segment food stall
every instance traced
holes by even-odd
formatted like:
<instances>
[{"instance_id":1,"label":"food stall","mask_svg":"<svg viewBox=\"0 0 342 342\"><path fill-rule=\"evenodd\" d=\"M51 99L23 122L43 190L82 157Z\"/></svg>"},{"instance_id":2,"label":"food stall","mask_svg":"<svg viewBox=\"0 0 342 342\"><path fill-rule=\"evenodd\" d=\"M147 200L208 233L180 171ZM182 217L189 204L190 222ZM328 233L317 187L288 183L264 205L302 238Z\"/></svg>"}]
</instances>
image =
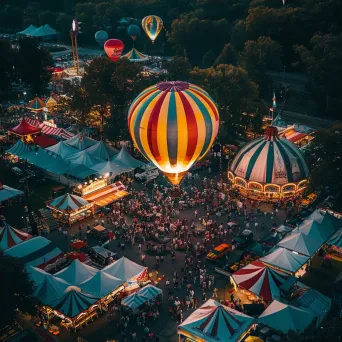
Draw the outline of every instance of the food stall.
<instances>
[{"instance_id":1,"label":"food stall","mask_svg":"<svg viewBox=\"0 0 342 342\"><path fill-rule=\"evenodd\" d=\"M68 194L64 195L52 200L47 202L47 206L52 212L52 216L59 221L69 225L83 220L86 218L93 216L94 212L93 204L76 195L66 193Z\"/></svg>"}]
</instances>

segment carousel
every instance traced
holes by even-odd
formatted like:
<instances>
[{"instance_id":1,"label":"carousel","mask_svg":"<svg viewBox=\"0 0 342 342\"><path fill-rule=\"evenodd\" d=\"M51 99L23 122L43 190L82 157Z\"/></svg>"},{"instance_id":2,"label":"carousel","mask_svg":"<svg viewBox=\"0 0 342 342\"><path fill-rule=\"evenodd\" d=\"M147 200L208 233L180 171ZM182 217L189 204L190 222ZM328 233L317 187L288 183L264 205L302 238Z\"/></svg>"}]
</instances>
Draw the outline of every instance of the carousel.
<instances>
[{"instance_id":1,"label":"carousel","mask_svg":"<svg viewBox=\"0 0 342 342\"><path fill-rule=\"evenodd\" d=\"M301 152L295 145L285 138L280 138L276 127L271 126L267 128L264 137L253 140L244 145L236 155L231 164L228 173L228 178L234 187L244 196L255 199L261 199L276 200L287 198L291 198L302 195L303 191L307 186L307 179L309 175L309 171Z\"/></svg>"}]
</instances>

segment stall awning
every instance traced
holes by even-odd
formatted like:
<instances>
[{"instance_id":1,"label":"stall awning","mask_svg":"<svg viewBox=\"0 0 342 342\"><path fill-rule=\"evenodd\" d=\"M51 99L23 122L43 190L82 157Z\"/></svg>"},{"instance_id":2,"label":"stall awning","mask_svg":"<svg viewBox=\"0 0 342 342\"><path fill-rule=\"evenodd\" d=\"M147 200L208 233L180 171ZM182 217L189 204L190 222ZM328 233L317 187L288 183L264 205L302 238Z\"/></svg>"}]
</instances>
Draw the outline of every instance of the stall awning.
<instances>
[{"instance_id":1,"label":"stall awning","mask_svg":"<svg viewBox=\"0 0 342 342\"><path fill-rule=\"evenodd\" d=\"M87 195L81 197L89 202L92 202L101 207L107 206L109 204L129 194L126 190L125 186L120 182L116 182L112 184L99 190Z\"/></svg>"}]
</instances>

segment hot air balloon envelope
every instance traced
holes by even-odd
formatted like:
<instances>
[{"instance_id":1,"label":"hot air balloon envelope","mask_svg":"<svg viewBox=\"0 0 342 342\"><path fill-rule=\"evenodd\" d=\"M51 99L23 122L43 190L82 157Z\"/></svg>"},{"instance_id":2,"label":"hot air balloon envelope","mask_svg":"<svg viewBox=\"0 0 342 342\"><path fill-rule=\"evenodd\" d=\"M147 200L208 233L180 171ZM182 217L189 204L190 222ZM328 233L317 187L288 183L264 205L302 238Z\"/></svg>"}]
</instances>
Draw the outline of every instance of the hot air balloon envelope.
<instances>
[{"instance_id":1,"label":"hot air balloon envelope","mask_svg":"<svg viewBox=\"0 0 342 342\"><path fill-rule=\"evenodd\" d=\"M108 35L107 32L106 32L102 30L95 32L95 39L97 42L98 43L103 47L105 43L108 39Z\"/></svg>"},{"instance_id":2,"label":"hot air balloon envelope","mask_svg":"<svg viewBox=\"0 0 342 342\"><path fill-rule=\"evenodd\" d=\"M122 41L117 39L109 39L111 40L107 40L104 45L104 49L107 55L111 60L115 62L118 61L123 51L124 47L124 45Z\"/></svg>"},{"instance_id":3,"label":"hot air balloon envelope","mask_svg":"<svg viewBox=\"0 0 342 342\"><path fill-rule=\"evenodd\" d=\"M178 185L186 173L194 163L204 157L212 145L217 135L219 126L219 114L216 105L206 91L196 85L185 82L165 82L149 87L138 96L131 104L128 114L128 125L131 136L135 145L146 158L153 163L168 177L172 184Z\"/></svg>"},{"instance_id":4,"label":"hot air balloon envelope","mask_svg":"<svg viewBox=\"0 0 342 342\"><path fill-rule=\"evenodd\" d=\"M153 15L145 17L142 21L142 27L153 43L159 34L163 26L163 22L161 18L157 16Z\"/></svg>"},{"instance_id":5,"label":"hot air balloon envelope","mask_svg":"<svg viewBox=\"0 0 342 342\"><path fill-rule=\"evenodd\" d=\"M140 35L141 30L140 29L137 25L130 25L127 30L128 35L131 37L133 41L137 39Z\"/></svg>"}]
</instances>

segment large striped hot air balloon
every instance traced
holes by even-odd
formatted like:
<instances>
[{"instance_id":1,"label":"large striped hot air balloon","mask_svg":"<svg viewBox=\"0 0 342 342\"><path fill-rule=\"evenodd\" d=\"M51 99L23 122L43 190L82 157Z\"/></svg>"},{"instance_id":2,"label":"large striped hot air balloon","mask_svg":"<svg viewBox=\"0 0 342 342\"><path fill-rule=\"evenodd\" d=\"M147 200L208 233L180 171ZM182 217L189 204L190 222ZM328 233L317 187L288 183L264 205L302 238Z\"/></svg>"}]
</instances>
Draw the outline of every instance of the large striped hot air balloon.
<instances>
[{"instance_id":1,"label":"large striped hot air balloon","mask_svg":"<svg viewBox=\"0 0 342 342\"><path fill-rule=\"evenodd\" d=\"M172 184L178 185L186 173L196 161L204 157L212 145L217 135L219 126L219 115L217 107L206 91L196 85L185 82L175 81L177 82L165 82L149 87L134 100L129 109L128 118L129 131L136 146L145 157L154 164L168 177Z\"/></svg>"},{"instance_id":2,"label":"large striped hot air balloon","mask_svg":"<svg viewBox=\"0 0 342 342\"><path fill-rule=\"evenodd\" d=\"M163 27L163 22L161 18L157 16L153 15L151 15L142 19L142 27L143 29L152 41L153 44L155 40L159 34Z\"/></svg>"}]
</instances>

